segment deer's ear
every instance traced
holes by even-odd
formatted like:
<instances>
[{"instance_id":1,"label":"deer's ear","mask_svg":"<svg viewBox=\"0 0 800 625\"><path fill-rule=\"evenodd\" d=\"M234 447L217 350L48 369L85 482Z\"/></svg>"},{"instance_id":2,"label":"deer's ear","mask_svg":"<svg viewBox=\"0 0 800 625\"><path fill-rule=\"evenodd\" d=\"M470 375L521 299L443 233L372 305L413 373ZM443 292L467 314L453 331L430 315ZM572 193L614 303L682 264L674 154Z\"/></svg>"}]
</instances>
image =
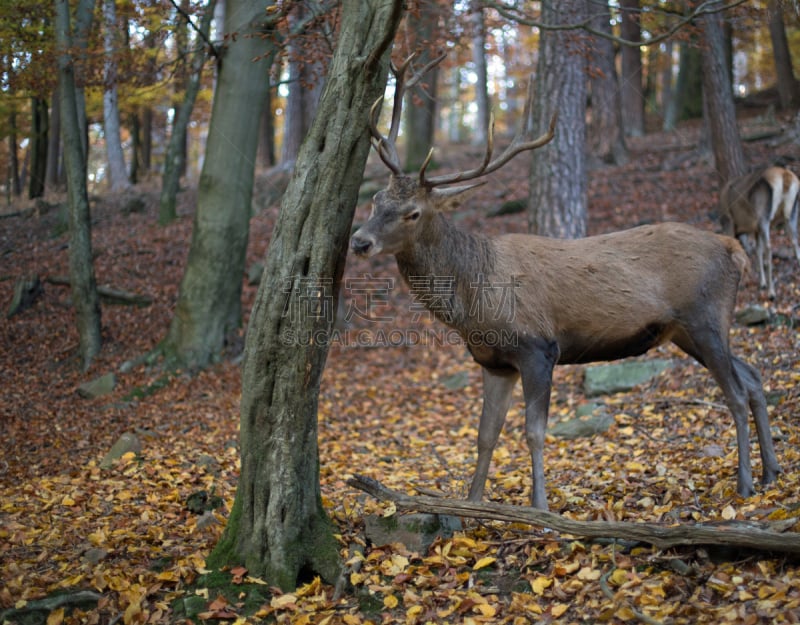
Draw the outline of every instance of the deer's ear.
<instances>
[{"instance_id":1,"label":"deer's ear","mask_svg":"<svg viewBox=\"0 0 800 625\"><path fill-rule=\"evenodd\" d=\"M435 188L430 191L430 196L438 207L443 210L448 210L456 207L460 203L456 200L462 194L486 183L485 179L471 184L456 187L442 188Z\"/></svg>"}]
</instances>

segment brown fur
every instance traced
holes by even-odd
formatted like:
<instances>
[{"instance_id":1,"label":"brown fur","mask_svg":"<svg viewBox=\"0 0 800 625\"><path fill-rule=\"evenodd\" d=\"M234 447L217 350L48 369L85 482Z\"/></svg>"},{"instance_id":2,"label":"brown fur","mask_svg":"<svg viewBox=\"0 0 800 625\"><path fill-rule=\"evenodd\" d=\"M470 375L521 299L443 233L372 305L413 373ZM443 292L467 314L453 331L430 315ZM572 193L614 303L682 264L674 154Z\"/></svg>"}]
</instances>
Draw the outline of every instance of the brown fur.
<instances>
[{"instance_id":1,"label":"brown fur","mask_svg":"<svg viewBox=\"0 0 800 625\"><path fill-rule=\"evenodd\" d=\"M393 179L387 190L376 193L372 217L352 236L351 247L357 254L393 253L401 273L430 308L434 298L433 277L451 277L454 289L431 310L443 321L458 330L484 373L484 401L478 437L478 463L470 491L470 500L482 498L492 453L504 421L516 381L521 378L526 402L526 432L532 460L532 505L547 508L544 484L543 446L554 364L618 359L642 353L669 340L707 367L721 386L734 418L739 455L737 489L744 497L753 493L747 410L752 410L760 443L764 483L772 481L780 470L774 452L759 372L730 353L728 338L738 285L748 259L736 240L675 223L644 226L616 233L575 240L559 240L517 233L493 238L456 229L442 213L444 203L450 201L454 192L417 187L411 178Z\"/></svg>"},{"instance_id":2,"label":"brown fur","mask_svg":"<svg viewBox=\"0 0 800 625\"><path fill-rule=\"evenodd\" d=\"M800 182L793 172L780 167L763 167L746 175L732 179L726 183L720 193L719 208L721 226L726 234L739 237L750 235L755 237L760 287L768 289L769 298L775 298L775 290L772 272L772 255L770 239L770 226L784 223L792 243L797 261L800 263L800 247L798 243L798 204L800 196Z\"/></svg>"}]
</instances>

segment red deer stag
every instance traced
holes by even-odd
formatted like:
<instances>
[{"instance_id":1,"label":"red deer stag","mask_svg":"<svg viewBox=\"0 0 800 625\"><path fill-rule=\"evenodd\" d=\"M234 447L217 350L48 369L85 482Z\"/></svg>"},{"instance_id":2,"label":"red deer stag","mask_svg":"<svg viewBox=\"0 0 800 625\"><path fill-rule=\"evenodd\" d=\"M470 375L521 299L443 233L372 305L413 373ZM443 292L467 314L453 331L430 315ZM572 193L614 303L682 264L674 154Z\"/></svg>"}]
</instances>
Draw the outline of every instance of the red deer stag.
<instances>
[{"instance_id":1,"label":"red deer stag","mask_svg":"<svg viewBox=\"0 0 800 625\"><path fill-rule=\"evenodd\" d=\"M773 166L760 168L746 175L729 180L720 193L719 207L720 221L724 233L730 236L754 235L756 242L756 252L759 274L759 282L761 289L768 288L768 295L771 300L776 296L772 272L772 254L770 238L770 227L774 224L784 223L794 249L796 259L800 264L800 247L798 243L798 208L800 204L800 182L795 174L787 169Z\"/></svg>"},{"instance_id":2,"label":"red deer stag","mask_svg":"<svg viewBox=\"0 0 800 625\"><path fill-rule=\"evenodd\" d=\"M772 482L780 471L773 446L760 376L754 367L731 355L728 338L738 285L748 258L736 240L676 223L643 226L620 232L575 240L561 240L518 234L490 237L457 229L444 215L453 197L481 183L442 189L443 185L477 179L497 170L520 152L541 147L553 137L554 119L547 134L530 141L521 132L501 155L493 160L491 127L485 158L477 168L460 173L426 176L427 159L417 177L403 175L396 148L407 61L399 68L392 66L397 82L389 136L384 138L375 126L380 99L373 107L369 124L376 150L391 172L389 186L374 196L370 218L351 238L351 250L358 255L394 254L400 272L438 319L457 330L483 371L483 406L479 424L477 465L468 498L478 502L483 495L491 458L509 408L514 386L521 376L526 409L525 428L532 464L532 506L547 510L543 451L554 365L618 359L645 353L653 347L670 340L706 367L720 385L734 419L738 449L737 492L744 497L754 493L747 408L753 413L760 446L763 484ZM447 276L454 289L444 295L433 278ZM508 297L498 297L495 285L512 285Z\"/></svg>"}]
</instances>

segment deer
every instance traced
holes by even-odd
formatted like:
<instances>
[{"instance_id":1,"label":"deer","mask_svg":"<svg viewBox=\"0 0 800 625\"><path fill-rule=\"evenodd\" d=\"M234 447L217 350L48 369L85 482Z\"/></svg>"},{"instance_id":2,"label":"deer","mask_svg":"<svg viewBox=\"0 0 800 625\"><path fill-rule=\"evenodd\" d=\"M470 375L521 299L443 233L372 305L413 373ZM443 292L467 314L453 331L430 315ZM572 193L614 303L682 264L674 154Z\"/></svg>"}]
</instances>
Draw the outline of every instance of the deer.
<instances>
[{"instance_id":1,"label":"deer","mask_svg":"<svg viewBox=\"0 0 800 625\"><path fill-rule=\"evenodd\" d=\"M385 137L376 126L381 97L373 105L368 122L373 147L390 172L389 185L373 196L370 216L351 237L350 248L355 255L368 258L380 254L394 254L399 272L436 318L458 332L474 360L482 368L483 400L477 436L477 461L467 499L476 502L483 498L492 456L511 404L513 389L521 378L525 408L525 435L531 458L531 506L548 510L545 483L544 448L554 365L614 360L642 354L669 340L704 366L718 382L733 417L738 452L737 491L743 498L755 494L751 465L748 408L754 418L760 450L763 484L773 483L780 471L774 448L759 371L730 352L729 334L738 286L748 260L737 240L677 223L665 223L572 240L563 240L528 234L506 234L492 237L460 229L446 216L454 202L520 153L541 148L554 137L555 115L547 132L532 140L524 126L501 154L493 159L493 121L489 125L484 161L471 170L433 176L426 174L432 151L415 176L404 174L396 148L403 92L420 74L404 82L410 58L398 67L391 64L396 83L389 133ZM436 286L435 277L447 276L453 288L444 292ZM530 87L523 120L528 120L533 93ZM492 286L504 285L505 296Z\"/></svg>"},{"instance_id":2,"label":"deer","mask_svg":"<svg viewBox=\"0 0 800 625\"><path fill-rule=\"evenodd\" d=\"M719 218L723 233L742 239L746 235L754 236L756 243L756 256L759 274L759 285L761 289L768 288L768 298L775 299L776 295L772 269L772 254L770 238L770 227L783 222L789 235L798 264L800 264L800 247L798 243L798 214L800 182L794 172L781 167L769 166L759 168L743 176L732 178L722 188L719 199Z\"/></svg>"}]
</instances>

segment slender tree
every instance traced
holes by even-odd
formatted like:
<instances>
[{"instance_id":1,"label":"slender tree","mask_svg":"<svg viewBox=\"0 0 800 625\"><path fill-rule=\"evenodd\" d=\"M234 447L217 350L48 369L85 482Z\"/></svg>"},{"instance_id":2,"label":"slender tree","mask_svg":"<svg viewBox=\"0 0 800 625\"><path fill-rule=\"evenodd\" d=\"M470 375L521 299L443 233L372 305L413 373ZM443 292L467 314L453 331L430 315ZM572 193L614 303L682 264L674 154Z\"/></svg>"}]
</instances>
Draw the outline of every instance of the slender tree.
<instances>
[{"instance_id":1,"label":"slender tree","mask_svg":"<svg viewBox=\"0 0 800 625\"><path fill-rule=\"evenodd\" d=\"M615 66L616 55L613 43L610 38L595 36L592 41L594 53L591 57L591 123L588 130L590 146L593 155L605 162L619 164L627 163L627 150L624 140L621 103L619 83ZM591 17L593 27L611 37L611 16L609 7L607 2L596 8L596 14Z\"/></svg>"},{"instance_id":2,"label":"slender tree","mask_svg":"<svg viewBox=\"0 0 800 625\"><path fill-rule=\"evenodd\" d=\"M358 192L370 143L366 124L370 107L383 92L387 71L387 54L402 12L402 0L343 0L338 42L317 114L296 161L295 174L284 197L267 255L266 265L247 332L242 382L241 419L242 465L234 504L224 535L208 560L210 567L243 562L250 573L284 589L294 588L301 569L333 582L339 574L338 546L321 503L317 435L317 406L320 381L329 347L320 337L329 336Z\"/></svg>"},{"instance_id":3,"label":"slender tree","mask_svg":"<svg viewBox=\"0 0 800 625\"><path fill-rule=\"evenodd\" d=\"M70 25L69 0L55 0L55 21L58 58L59 92L61 100L63 145L68 194L70 239L69 252L69 262L72 299L76 312L79 335L79 350L84 369L88 367L101 348L100 308L92 262L90 217L86 181L86 161L82 146L80 120L77 102ZM84 10L94 0L81 0L78 11Z\"/></svg>"},{"instance_id":4,"label":"slender tree","mask_svg":"<svg viewBox=\"0 0 800 625\"><path fill-rule=\"evenodd\" d=\"M31 156L30 161L28 196L31 200L43 196L45 187L48 152L49 113L47 100L35 95L31 100L31 134L29 152Z\"/></svg>"},{"instance_id":5,"label":"slender tree","mask_svg":"<svg viewBox=\"0 0 800 625\"><path fill-rule=\"evenodd\" d=\"M533 152L531 156L529 210L528 215L529 229L533 234L570 238L586 236L587 204L585 151L586 137L585 111L586 89L585 57L583 53L584 34L580 31L541 29L535 88L536 98L532 111L534 134L545 132L553 113L559 113L553 141L543 148ZM565 0L557 3L542 3L541 22L548 25L558 25L579 23L586 18L586 0Z\"/></svg>"},{"instance_id":6,"label":"slender tree","mask_svg":"<svg viewBox=\"0 0 800 625\"><path fill-rule=\"evenodd\" d=\"M783 3L778 0L769 0L767 8L770 34L777 78L777 86L780 100L781 108L785 110L800 101L800 85L794 75L791 56L785 29L782 6Z\"/></svg>"},{"instance_id":7,"label":"slender tree","mask_svg":"<svg viewBox=\"0 0 800 625\"><path fill-rule=\"evenodd\" d=\"M184 97L177 109L165 158L165 166L160 197L158 222L163 225L173 221L176 216L176 201L180 178L185 169L187 129L201 83L202 73L206 58L206 41L197 41L191 59L185 82ZM200 34L207 40L214 14L215 0L208 0L199 27Z\"/></svg>"},{"instance_id":8,"label":"slender tree","mask_svg":"<svg viewBox=\"0 0 800 625\"><path fill-rule=\"evenodd\" d=\"M129 186L129 182L121 139L120 114L119 108L117 58L117 40L119 32L116 15L116 0L102 0L102 5L104 21L104 83L103 100L104 134L108 166L109 186L112 191L123 190Z\"/></svg>"},{"instance_id":9,"label":"slender tree","mask_svg":"<svg viewBox=\"0 0 800 625\"><path fill-rule=\"evenodd\" d=\"M439 73L438 67L434 67L417 85L407 91L404 115L406 146L405 170L410 171L418 170L426 158L433 144L436 127L438 79ZM417 50L417 55L414 60L421 65L429 63L436 54L436 50L430 49L437 38L438 7L433 1L426 0L418 3L417 11L408 13L406 19L411 48Z\"/></svg>"},{"instance_id":10,"label":"slender tree","mask_svg":"<svg viewBox=\"0 0 800 625\"><path fill-rule=\"evenodd\" d=\"M472 55L474 68L477 79L475 85L475 103L477 110L477 122L473 128L471 140L473 144L481 146L486 144L490 115L490 107L488 91L488 73L486 53L486 28L483 4L480 0L472 0L470 7L471 12L470 19L472 30Z\"/></svg>"},{"instance_id":11,"label":"slender tree","mask_svg":"<svg viewBox=\"0 0 800 625\"><path fill-rule=\"evenodd\" d=\"M225 32L231 35L221 56L204 162L199 183L198 200L188 261L180 288L174 316L167 335L160 347L169 365L193 368L206 366L219 357L227 334L241 325L241 290L249 228L254 170L258 136L257 129L269 83L268 74L276 46L268 35L277 18L265 11L261 0L229 0L226 7Z\"/></svg>"},{"instance_id":12,"label":"slender tree","mask_svg":"<svg viewBox=\"0 0 800 625\"><path fill-rule=\"evenodd\" d=\"M644 94L641 52L638 46L627 45L622 47L621 56L621 89L622 107L625 126L625 133L629 136L644 136ZM621 14L621 35L624 40L637 42L641 40L640 11L640 0L621 0L620 4Z\"/></svg>"},{"instance_id":13,"label":"slender tree","mask_svg":"<svg viewBox=\"0 0 800 625\"><path fill-rule=\"evenodd\" d=\"M731 79L724 51L724 38L721 15L716 13L708 13L702 19L705 46L702 51L703 81L704 97L707 108L707 119L717 172L722 182L745 173L746 167L743 149L737 126Z\"/></svg>"}]
</instances>

